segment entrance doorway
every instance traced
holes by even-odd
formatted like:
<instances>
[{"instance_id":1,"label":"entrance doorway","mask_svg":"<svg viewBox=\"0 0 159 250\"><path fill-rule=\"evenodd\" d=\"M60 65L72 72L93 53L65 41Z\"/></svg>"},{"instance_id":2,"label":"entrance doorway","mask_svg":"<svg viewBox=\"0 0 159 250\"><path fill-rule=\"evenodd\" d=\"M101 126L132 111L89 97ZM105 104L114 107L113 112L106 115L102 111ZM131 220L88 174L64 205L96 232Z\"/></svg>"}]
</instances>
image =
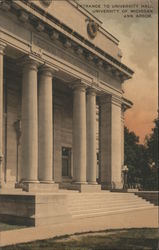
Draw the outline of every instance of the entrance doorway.
<instances>
[{"instance_id":1,"label":"entrance doorway","mask_svg":"<svg viewBox=\"0 0 159 250\"><path fill-rule=\"evenodd\" d=\"M71 148L66 147L62 147L62 177L67 177L71 178L72 177L71 174Z\"/></svg>"}]
</instances>

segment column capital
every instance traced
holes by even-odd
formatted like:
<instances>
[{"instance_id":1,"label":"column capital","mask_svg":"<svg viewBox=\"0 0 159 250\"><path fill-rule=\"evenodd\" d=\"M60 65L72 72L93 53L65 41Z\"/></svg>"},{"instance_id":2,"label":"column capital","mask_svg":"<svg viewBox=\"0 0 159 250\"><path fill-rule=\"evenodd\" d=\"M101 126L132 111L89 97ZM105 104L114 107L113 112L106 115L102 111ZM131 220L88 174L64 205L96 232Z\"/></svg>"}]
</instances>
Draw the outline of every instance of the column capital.
<instances>
[{"instance_id":1,"label":"column capital","mask_svg":"<svg viewBox=\"0 0 159 250\"><path fill-rule=\"evenodd\" d=\"M38 62L35 60L31 58L27 57L28 58L25 58L22 64L23 64L23 70L27 70L28 69L37 71L38 70L39 62Z\"/></svg>"},{"instance_id":2,"label":"column capital","mask_svg":"<svg viewBox=\"0 0 159 250\"><path fill-rule=\"evenodd\" d=\"M81 84L82 85L78 84L80 85L75 85L73 88L74 92L77 91L86 92L86 87L85 86Z\"/></svg>"},{"instance_id":3,"label":"column capital","mask_svg":"<svg viewBox=\"0 0 159 250\"><path fill-rule=\"evenodd\" d=\"M79 91L86 92L87 85L80 80L77 81L76 80L73 84L72 82L72 87L74 91Z\"/></svg>"},{"instance_id":4,"label":"column capital","mask_svg":"<svg viewBox=\"0 0 159 250\"><path fill-rule=\"evenodd\" d=\"M3 43L5 42L0 41L0 54L3 55L4 55L5 47L6 49L7 44Z\"/></svg>"},{"instance_id":5,"label":"column capital","mask_svg":"<svg viewBox=\"0 0 159 250\"><path fill-rule=\"evenodd\" d=\"M40 67L39 72L42 76L43 75L50 77L54 77L53 76L58 70L59 69L52 68L46 65L44 65Z\"/></svg>"},{"instance_id":6,"label":"column capital","mask_svg":"<svg viewBox=\"0 0 159 250\"><path fill-rule=\"evenodd\" d=\"M23 71L28 70L32 70L37 72L38 68L41 64L40 62L29 55L24 55L26 56L23 56L17 60L16 64L19 65L20 68L21 66Z\"/></svg>"},{"instance_id":7,"label":"column capital","mask_svg":"<svg viewBox=\"0 0 159 250\"><path fill-rule=\"evenodd\" d=\"M87 90L87 94L89 95L96 96L96 89L89 87Z\"/></svg>"}]
</instances>

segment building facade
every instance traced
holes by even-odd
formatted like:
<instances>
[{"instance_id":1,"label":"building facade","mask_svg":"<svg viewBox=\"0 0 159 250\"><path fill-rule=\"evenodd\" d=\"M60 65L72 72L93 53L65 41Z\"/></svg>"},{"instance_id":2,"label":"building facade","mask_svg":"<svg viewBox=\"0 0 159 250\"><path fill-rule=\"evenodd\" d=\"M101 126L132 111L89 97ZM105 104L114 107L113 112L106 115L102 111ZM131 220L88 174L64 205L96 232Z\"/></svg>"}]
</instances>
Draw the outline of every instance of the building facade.
<instances>
[{"instance_id":1,"label":"building facade","mask_svg":"<svg viewBox=\"0 0 159 250\"><path fill-rule=\"evenodd\" d=\"M74 1L20 0L2 0L0 4L0 125L0 166L1 188L18 186L26 191L44 190L54 192L59 188L76 189L82 191L96 191L102 189L122 189L122 168L124 159L123 122L123 114L125 107L131 107L130 103L123 98L122 83L133 76L133 71L121 62L122 54L118 46L119 42L116 38L102 28L102 23Z\"/></svg>"}]
</instances>

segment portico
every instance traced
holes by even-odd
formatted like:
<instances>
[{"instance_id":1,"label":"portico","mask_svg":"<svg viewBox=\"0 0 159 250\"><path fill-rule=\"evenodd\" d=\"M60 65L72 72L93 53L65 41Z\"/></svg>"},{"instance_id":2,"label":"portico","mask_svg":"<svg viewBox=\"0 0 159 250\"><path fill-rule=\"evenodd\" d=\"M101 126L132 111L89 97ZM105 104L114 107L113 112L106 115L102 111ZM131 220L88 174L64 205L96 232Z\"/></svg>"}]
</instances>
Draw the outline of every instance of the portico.
<instances>
[{"instance_id":1,"label":"portico","mask_svg":"<svg viewBox=\"0 0 159 250\"><path fill-rule=\"evenodd\" d=\"M68 146L72 149L72 160L70 168L72 168L72 174L66 182L62 180L62 172L54 177L55 167L62 168L61 164L53 166L58 156L60 163L62 155L61 150L64 142L58 140L59 146L58 155L56 145L54 142L54 133L56 135L56 126L53 121L56 121L56 112L53 107L57 101L52 99L57 99L56 94L56 86L58 81L58 69L43 65L36 60L27 56L24 58L24 62L20 68L21 72L20 84L22 89L21 100L21 111L16 116L20 118L21 124L20 132L21 134L20 142L21 152L21 163L18 167L18 184L19 182L25 191L38 191L45 183L45 188L49 186L49 190L57 191L57 186L56 181L62 187L81 190L81 185L85 190L87 185L94 190L100 190L99 182L97 185L97 175L96 171L97 163L96 118L96 114L97 94L99 99L98 104L100 108L99 121L99 135L101 171L101 183L103 188L122 188L121 177L121 166L115 165L121 162L120 126L121 114L121 100L112 100L111 95L101 95L98 89L91 86L87 86L84 82L77 80L65 87L71 94L71 103L72 109L70 119L71 126L70 131L72 139ZM112 169L111 158L114 157L114 170ZM60 104L60 111L67 108ZM62 130L62 115L60 125L60 134ZM113 123L115 127L113 133L111 134ZM4 172L2 172L2 188L3 184ZM66 92L64 98L68 98ZM18 156L17 162L20 160L20 156ZM118 154L118 161L115 160ZM56 74L56 79L53 78Z\"/></svg>"},{"instance_id":2,"label":"portico","mask_svg":"<svg viewBox=\"0 0 159 250\"><path fill-rule=\"evenodd\" d=\"M156 221L157 212L150 204L131 193L109 192L123 189L122 176L122 168L124 164L124 109L133 105L123 97L123 87L124 81L132 77L133 71L122 62L122 53L119 47L119 40L103 28L101 21L78 4L78 1L69 0L65 1L49 0L0 0L0 222L30 225L35 227L25 233L24 229L16 231L16 237L20 243L24 240L42 239L63 233L83 232L93 230L102 230L107 228L135 226L133 217L139 218L139 225L143 227L157 224L146 222L145 218L152 218ZM13 244L10 232L8 232L6 240ZM2 238L0 245L4 244L5 238L4 233ZM151 216L155 211L155 217Z\"/></svg>"},{"instance_id":3,"label":"portico","mask_svg":"<svg viewBox=\"0 0 159 250\"><path fill-rule=\"evenodd\" d=\"M0 145L1 183L2 189L8 185L17 186L28 192L57 192L59 188L76 189L82 192L98 191L102 189L117 189L122 188L122 138L121 134L122 128L122 83L131 77L133 73L128 67L121 63L121 52L118 46L118 40L101 28L101 22L88 13L89 26L88 33L86 28L78 27L76 32L66 18L60 15L60 6L54 1L47 6L38 1L18 1L14 2L2 1L0 11L2 11L0 34L0 97L1 101L0 118ZM71 10L75 19L77 14L77 9L80 9L82 23L85 22L85 11L75 3L65 1L64 8ZM56 21L57 15L66 22L63 26ZM92 25L97 29L95 34L90 34ZM47 9L45 21L41 12ZM99 169L97 170L97 152L99 156ZM10 22L18 34L13 33ZM100 177L97 184L97 171ZM107 44L105 48L100 40ZM100 113L96 114L97 105ZM97 115L100 119L97 125ZM96 142L98 133L99 143ZM21 23L21 29L17 28ZM16 124L16 129L12 128ZM56 4L56 12L54 8ZM6 22L8 26L5 28Z\"/></svg>"}]
</instances>

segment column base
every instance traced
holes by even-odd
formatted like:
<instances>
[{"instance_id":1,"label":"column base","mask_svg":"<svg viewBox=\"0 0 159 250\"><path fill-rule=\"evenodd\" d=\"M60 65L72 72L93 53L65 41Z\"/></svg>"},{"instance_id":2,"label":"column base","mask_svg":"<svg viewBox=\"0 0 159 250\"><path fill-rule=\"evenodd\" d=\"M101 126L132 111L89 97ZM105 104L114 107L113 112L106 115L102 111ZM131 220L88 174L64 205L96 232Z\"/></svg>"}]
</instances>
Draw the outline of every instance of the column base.
<instances>
[{"instance_id":1,"label":"column base","mask_svg":"<svg viewBox=\"0 0 159 250\"><path fill-rule=\"evenodd\" d=\"M91 185L99 185L97 184L99 183L95 182L88 181L88 184Z\"/></svg>"},{"instance_id":2,"label":"column base","mask_svg":"<svg viewBox=\"0 0 159 250\"><path fill-rule=\"evenodd\" d=\"M91 193L96 192L100 192L101 190L101 185L89 184L85 185L87 184L75 183L73 184L72 184L76 190L78 190L80 192L87 192Z\"/></svg>"},{"instance_id":3,"label":"column base","mask_svg":"<svg viewBox=\"0 0 159 250\"><path fill-rule=\"evenodd\" d=\"M53 181L51 181L47 180L49 181L45 180L47 181L39 180L40 183L49 184L54 184L56 182Z\"/></svg>"},{"instance_id":4,"label":"column base","mask_svg":"<svg viewBox=\"0 0 159 250\"><path fill-rule=\"evenodd\" d=\"M89 183L87 182L79 182L73 181L71 184L83 185L87 185Z\"/></svg>"},{"instance_id":5,"label":"column base","mask_svg":"<svg viewBox=\"0 0 159 250\"><path fill-rule=\"evenodd\" d=\"M123 188L123 184L120 182L115 182L117 183L114 182L108 183L104 182L106 183L101 183L101 186L103 190L122 190Z\"/></svg>"},{"instance_id":6,"label":"column base","mask_svg":"<svg viewBox=\"0 0 159 250\"><path fill-rule=\"evenodd\" d=\"M71 190L76 190L80 192L88 192L90 193L93 192L91 193L96 192L100 192L101 190L101 185L97 184L96 185L92 184L85 183L73 182L71 183L61 183L59 184L61 188Z\"/></svg>"},{"instance_id":7,"label":"column base","mask_svg":"<svg viewBox=\"0 0 159 250\"><path fill-rule=\"evenodd\" d=\"M22 190L27 192L40 193L49 193L58 192L58 184L54 183L37 183L27 182L23 182L22 185Z\"/></svg>"}]
</instances>

